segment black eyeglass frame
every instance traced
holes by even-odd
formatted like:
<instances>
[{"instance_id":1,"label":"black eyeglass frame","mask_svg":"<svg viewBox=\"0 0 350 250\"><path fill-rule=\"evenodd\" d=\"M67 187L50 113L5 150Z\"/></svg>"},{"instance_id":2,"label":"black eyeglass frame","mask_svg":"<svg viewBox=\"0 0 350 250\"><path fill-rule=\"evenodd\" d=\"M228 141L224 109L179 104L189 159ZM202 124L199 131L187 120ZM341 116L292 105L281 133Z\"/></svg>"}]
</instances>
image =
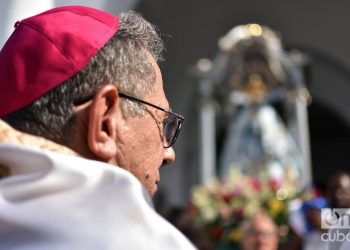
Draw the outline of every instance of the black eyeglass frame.
<instances>
[{"instance_id":1,"label":"black eyeglass frame","mask_svg":"<svg viewBox=\"0 0 350 250\"><path fill-rule=\"evenodd\" d=\"M164 148L169 148L173 146L176 141L184 121L184 117L176 113L171 110L167 110L154 104L148 102L123 93L119 93L119 97L125 98L127 99L145 104L162 111L167 113L169 116L163 122L163 140L164 140L163 144ZM177 124L175 132L170 141L171 142L167 142L167 139L165 138L164 129L166 125L172 121L174 120L172 119L177 119ZM164 144L166 141L169 145Z\"/></svg>"}]
</instances>

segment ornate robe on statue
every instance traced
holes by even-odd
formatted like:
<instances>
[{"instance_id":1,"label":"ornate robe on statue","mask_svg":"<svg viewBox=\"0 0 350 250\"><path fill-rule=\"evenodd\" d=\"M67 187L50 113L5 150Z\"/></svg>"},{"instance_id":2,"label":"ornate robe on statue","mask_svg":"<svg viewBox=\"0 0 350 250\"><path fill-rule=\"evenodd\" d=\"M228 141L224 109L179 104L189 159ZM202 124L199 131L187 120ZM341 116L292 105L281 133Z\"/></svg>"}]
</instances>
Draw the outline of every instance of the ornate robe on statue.
<instances>
[{"instance_id":1,"label":"ornate robe on statue","mask_svg":"<svg viewBox=\"0 0 350 250\"><path fill-rule=\"evenodd\" d=\"M194 249L193 245L175 228L154 211L149 197L137 179L127 171L101 162L89 160L80 157L70 150L66 148L41 138L24 134L16 131L0 120L0 249L21 249L32 250L48 249L52 250L59 249L150 249Z\"/></svg>"}]
</instances>

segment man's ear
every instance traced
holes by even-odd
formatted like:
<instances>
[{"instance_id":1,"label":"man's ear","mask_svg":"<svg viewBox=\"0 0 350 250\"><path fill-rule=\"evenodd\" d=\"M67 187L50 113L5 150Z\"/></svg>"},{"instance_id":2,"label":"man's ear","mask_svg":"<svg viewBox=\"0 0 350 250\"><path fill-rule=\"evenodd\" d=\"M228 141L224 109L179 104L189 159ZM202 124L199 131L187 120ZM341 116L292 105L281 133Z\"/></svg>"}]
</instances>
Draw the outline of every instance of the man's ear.
<instances>
[{"instance_id":1,"label":"man's ear","mask_svg":"<svg viewBox=\"0 0 350 250\"><path fill-rule=\"evenodd\" d=\"M119 93L116 87L112 84L108 84L101 87L97 93L94 97L89 111L89 117L88 134L87 132L88 140L88 145L91 151L100 159L107 161L111 159L115 155L117 151L116 138L116 124L115 119L122 116L118 116L118 114L121 110L119 106Z\"/></svg>"}]
</instances>

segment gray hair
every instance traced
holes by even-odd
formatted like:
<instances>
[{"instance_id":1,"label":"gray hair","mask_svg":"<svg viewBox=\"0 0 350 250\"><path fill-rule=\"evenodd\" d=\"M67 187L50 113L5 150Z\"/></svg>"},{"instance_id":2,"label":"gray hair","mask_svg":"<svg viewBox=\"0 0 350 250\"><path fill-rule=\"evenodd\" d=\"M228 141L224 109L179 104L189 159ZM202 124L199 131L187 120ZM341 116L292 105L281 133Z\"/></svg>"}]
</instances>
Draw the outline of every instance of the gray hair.
<instances>
[{"instance_id":1,"label":"gray hair","mask_svg":"<svg viewBox=\"0 0 350 250\"><path fill-rule=\"evenodd\" d=\"M162 59L163 44L154 26L148 22L138 14L133 11L119 14L120 21L118 31L91 60L86 67L74 76L43 96L39 99L28 106L5 117L6 121L15 128L24 132L40 136L66 145L69 141L70 132L75 120L74 111L75 104L93 96L98 90L101 85L111 83L117 86L119 91L142 99L146 95L151 93L155 88L155 72L149 60L147 53L150 53L157 62ZM142 104L125 100L122 103L123 111L133 116L142 116L144 112Z\"/></svg>"}]
</instances>

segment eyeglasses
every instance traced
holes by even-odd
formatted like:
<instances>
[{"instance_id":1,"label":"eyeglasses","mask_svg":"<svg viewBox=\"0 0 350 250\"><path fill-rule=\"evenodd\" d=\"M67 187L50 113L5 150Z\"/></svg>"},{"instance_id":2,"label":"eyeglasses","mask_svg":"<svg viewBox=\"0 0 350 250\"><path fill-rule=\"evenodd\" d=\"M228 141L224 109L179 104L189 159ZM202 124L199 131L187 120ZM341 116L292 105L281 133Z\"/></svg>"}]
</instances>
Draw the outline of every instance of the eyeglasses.
<instances>
[{"instance_id":1,"label":"eyeglasses","mask_svg":"<svg viewBox=\"0 0 350 250\"><path fill-rule=\"evenodd\" d=\"M163 122L163 144L164 148L168 148L172 146L175 142L178 137L180 131L184 120L184 117L170 110L167 110L160 107L151 103L144 101L128 95L119 92L119 96L123 98L130 99L128 100L139 102L150 106L167 113L167 117Z\"/></svg>"}]
</instances>

